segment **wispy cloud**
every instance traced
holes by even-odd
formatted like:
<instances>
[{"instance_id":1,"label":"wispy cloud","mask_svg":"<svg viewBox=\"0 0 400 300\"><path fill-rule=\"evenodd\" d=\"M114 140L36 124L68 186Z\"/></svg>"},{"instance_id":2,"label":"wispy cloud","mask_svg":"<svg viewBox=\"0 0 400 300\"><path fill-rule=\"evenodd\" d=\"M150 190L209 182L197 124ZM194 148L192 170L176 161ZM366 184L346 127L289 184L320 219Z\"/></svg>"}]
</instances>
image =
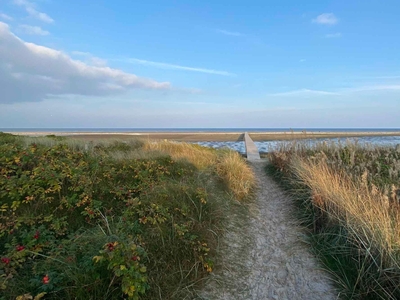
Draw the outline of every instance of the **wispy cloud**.
<instances>
[{"instance_id":1,"label":"wispy cloud","mask_svg":"<svg viewBox=\"0 0 400 300\"><path fill-rule=\"evenodd\" d=\"M298 89L300 90L295 90L291 91L278 93L268 94L268 96L283 96L281 97L291 96L295 97L296 96L304 96L323 95L339 95L339 93L326 91L319 90L305 89Z\"/></svg>"},{"instance_id":2,"label":"wispy cloud","mask_svg":"<svg viewBox=\"0 0 400 300\"><path fill-rule=\"evenodd\" d=\"M399 84L395 84L393 85L373 85L357 87L351 88L343 89L344 92L358 92L377 91L400 91L400 86Z\"/></svg>"},{"instance_id":3,"label":"wispy cloud","mask_svg":"<svg viewBox=\"0 0 400 300\"><path fill-rule=\"evenodd\" d=\"M143 65L148 66L165 69L177 70L181 70L195 72L205 73L218 75L227 76L236 76L236 74L225 71L216 70L212 69L208 69L195 67L190 67L172 64L159 62L150 61L133 58L129 58L127 59L123 59L121 60L130 63Z\"/></svg>"},{"instance_id":4,"label":"wispy cloud","mask_svg":"<svg viewBox=\"0 0 400 300\"><path fill-rule=\"evenodd\" d=\"M28 14L33 17L44 22L49 23L53 23L54 21L51 17L44 13L37 10L36 9L34 4L33 3L26 0L13 0L13 3L19 6L24 7Z\"/></svg>"},{"instance_id":5,"label":"wispy cloud","mask_svg":"<svg viewBox=\"0 0 400 300\"><path fill-rule=\"evenodd\" d=\"M333 13L324 13L319 15L314 19L311 21L314 23L316 23L324 25L333 25L337 24L339 20L337 18Z\"/></svg>"},{"instance_id":6,"label":"wispy cloud","mask_svg":"<svg viewBox=\"0 0 400 300\"><path fill-rule=\"evenodd\" d=\"M0 13L0 18L1 18L7 21L11 21L14 19L12 17L6 14L2 13Z\"/></svg>"},{"instance_id":7,"label":"wispy cloud","mask_svg":"<svg viewBox=\"0 0 400 300\"><path fill-rule=\"evenodd\" d=\"M216 32L222 34L230 36L243 36L245 35L239 32L235 32L221 29L217 29Z\"/></svg>"},{"instance_id":8,"label":"wispy cloud","mask_svg":"<svg viewBox=\"0 0 400 300\"><path fill-rule=\"evenodd\" d=\"M307 89L292 90L292 91L277 93L268 94L267 96L280 97L308 97L327 96L331 96L340 95L342 96L355 93L381 92L396 91L400 91L400 84L394 84L390 85L389 84L385 85L374 85L358 86L347 88L338 88L332 91L328 91Z\"/></svg>"},{"instance_id":9,"label":"wispy cloud","mask_svg":"<svg viewBox=\"0 0 400 300\"><path fill-rule=\"evenodd\" d=\"M18 28L22 31L27 34L34 35L41 35L43 36L51 34L47 31L42 29L41 27L37 26L23 25L19 25Z\"/></svg>"},{"instance_id":10,"label":"wispy cloud","mask_svg":"<svg viewBox=\"0 0 400 300\"><path fill-rule=\"evenodd\" d=\"M335 33L327 34L324 36L327 38L338 38L342 37L342 34L339 32Z\"/></svg>"},{"instance_id":11,"label":"wispy cloud","mask_svg":"<svg viewBox=\"0 0 400 300\"><path fill-rule=\"evenodd\" d=\"M299 62L302 63L306 61L306 59L300 59Z\"/></svg>"}]
</instances>

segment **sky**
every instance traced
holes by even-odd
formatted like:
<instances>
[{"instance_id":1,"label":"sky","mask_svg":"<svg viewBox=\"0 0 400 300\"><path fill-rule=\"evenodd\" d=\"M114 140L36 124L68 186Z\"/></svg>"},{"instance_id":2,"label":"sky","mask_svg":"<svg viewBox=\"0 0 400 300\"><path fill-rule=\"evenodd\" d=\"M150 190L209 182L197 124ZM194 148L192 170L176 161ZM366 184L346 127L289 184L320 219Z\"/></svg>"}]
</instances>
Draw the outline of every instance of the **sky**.
<instances>
[{"instance_id":1,"label":"sky","mask_svg":"<svg viewBox=\"0 0 400 300\"><path fill-rule=\"evenodd\" d=\"M331 0L228 1L224 0L183 1L71 0L66 1L46 0L0 0L0 128L238 128L400 128L400 7L397 0Z\"/></svg>"}]
</instances>

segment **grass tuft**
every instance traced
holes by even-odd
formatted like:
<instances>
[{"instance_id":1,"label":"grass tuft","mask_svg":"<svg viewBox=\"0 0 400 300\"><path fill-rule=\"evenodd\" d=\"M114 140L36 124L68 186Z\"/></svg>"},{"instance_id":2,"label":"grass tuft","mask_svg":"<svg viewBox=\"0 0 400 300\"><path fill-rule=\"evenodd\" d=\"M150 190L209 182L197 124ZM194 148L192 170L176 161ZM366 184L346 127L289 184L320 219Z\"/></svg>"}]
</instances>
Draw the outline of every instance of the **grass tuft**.
<instances>
[{"instance_id":1,"label":"grass tuft","mask_svg":"<svg viewBox=\"0 0 400 300\"><path fill-rule=\"evenodd\" d=\"M216 171L218 175L224 182L228 188L232 193L236 199L243 200L249 198L252 194L254 190L255 184L256 179L254 174L240 154L236 152L231 151L227 151L226 154L222 155L218 161L216 168Z\"/></svg>"}]
</instances>

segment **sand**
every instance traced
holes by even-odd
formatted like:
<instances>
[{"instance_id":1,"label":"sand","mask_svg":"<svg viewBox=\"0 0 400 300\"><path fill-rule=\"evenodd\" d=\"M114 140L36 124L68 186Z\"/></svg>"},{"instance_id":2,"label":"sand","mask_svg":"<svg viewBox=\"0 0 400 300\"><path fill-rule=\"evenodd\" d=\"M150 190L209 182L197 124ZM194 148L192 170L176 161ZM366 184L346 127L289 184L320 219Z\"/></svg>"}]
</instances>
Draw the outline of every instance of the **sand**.
<instances>
[{"instance_id":1,"label":"sand","mask_svg":"<svg viewBox=\"0 0 400 300\"><path fill-rule=\"evenodd\" d=\"M264 299L290 299L303 300L338 299L338 294L328 273L321 269L317 259L310 250L310 246L304 242L305 232L296 222L293 202L272 179L265 174L265 161L260 160L250 162L258 179L259 189L256 201L251 204L251 213L249 223L244 227L240 220L244 216L232 216L227 232L223 238L221 252L224 268L211 275L203 290L199 292L199 298L212 300L249 299L259 300Z\"/></svg>"},{"instance_id":2,"label":"sand","mask_svg":"<svg viewBox=\"0 0 400 300\"><path fill-rule=\"evenodd\" d=\"M157 132L141 132L119 133L105 133L81 132L77 133L67 132L9 132L17 135L36 136L43 136L53 134L60 136L65 136L72 137L75 139L94 140L109 139L123 139L138 138L155 140L164 139L179 141L195 142L208 141L243 141L243 132L234 132L230 133L220 132ZM378 136L400 136L400 131L396 132L348 132L342 131L344 132L249 132L250 137L255 141L286 140L298 139L317 138L353 137Z\"/></svg>"}]
</instances>

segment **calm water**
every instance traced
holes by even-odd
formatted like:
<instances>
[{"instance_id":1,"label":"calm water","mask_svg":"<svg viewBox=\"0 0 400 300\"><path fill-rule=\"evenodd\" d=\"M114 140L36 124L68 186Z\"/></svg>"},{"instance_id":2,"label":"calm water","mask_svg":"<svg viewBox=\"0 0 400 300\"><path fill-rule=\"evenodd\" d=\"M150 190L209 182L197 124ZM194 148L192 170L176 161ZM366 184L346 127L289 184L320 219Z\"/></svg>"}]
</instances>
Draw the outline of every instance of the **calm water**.
<instances>
[{"instance_id":1,"label":"calm water","mask_svg":"<svg viewBox=\"0 0 400 300\"><path fill-rule=\"evenodd\" d=\"M331 138L309 139L305 139L301 141L312 145L318 142L325 141L329 142L332 141L336 143L346 143L346 141L356 141L360 144L368 144L386 146L394 146L400 143L400 136L383 136L381 137L377 136L372 137L368 137L346 138ZM245 147L244 142L198 142L197 144L203 145L208 147L219 148L227 147L241 153L245 153ZM260 152L268 152L283 141L255 141L255 143L258 148Z\"/></svg>"}]
</instances>

